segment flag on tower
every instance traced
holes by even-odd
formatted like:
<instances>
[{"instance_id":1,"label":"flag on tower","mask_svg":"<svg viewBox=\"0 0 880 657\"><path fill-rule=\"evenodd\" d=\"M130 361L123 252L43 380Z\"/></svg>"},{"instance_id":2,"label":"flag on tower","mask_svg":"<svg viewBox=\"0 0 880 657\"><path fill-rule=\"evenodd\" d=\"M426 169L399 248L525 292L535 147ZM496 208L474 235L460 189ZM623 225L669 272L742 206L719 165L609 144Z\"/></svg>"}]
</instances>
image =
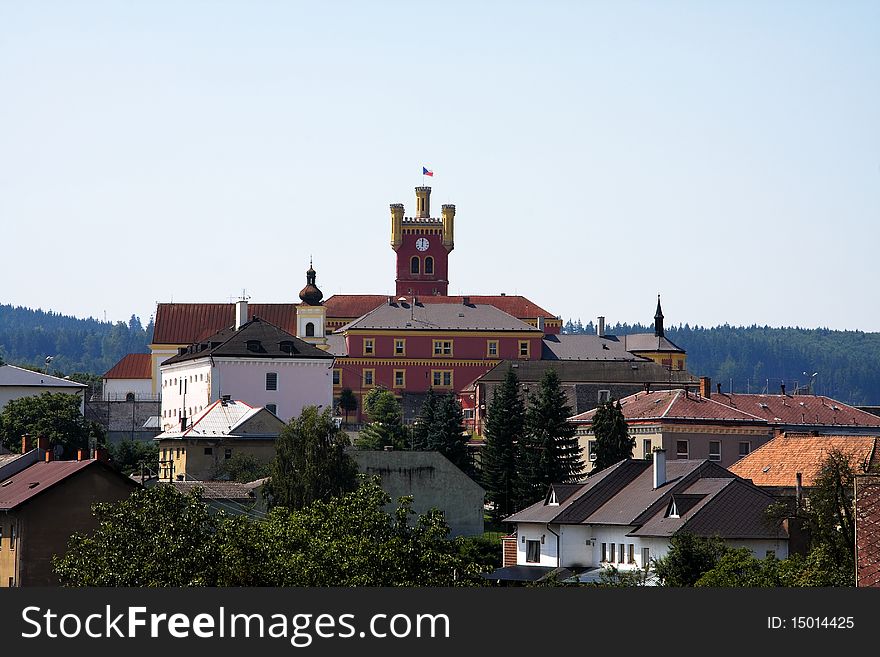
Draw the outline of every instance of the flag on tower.
<instances>
[{"instance_id":1,"label":"flag on tower","mask_svg":"<svg viewBox=\"0 0 880 657\"><path fill-rule=\"evenodd\" d=\"M424 167L423 168L423 175L430 176L432 177L434 175L433 172Z\"/></svg>"}]
</instances>

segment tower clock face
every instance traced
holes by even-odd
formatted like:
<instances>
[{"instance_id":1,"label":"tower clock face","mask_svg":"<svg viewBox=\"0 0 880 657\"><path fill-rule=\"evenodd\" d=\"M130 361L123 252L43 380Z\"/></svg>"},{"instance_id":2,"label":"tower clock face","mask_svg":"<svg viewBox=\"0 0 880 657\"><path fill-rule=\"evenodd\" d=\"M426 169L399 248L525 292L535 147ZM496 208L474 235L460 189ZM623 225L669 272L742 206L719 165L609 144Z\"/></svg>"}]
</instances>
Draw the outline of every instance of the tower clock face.
<instances>
[{"instance_id":1,"label":"tower clock face","mask_svg":"<svg viewBox=\"0 0 880 657\"><path fill-rule=\"evenodd\" d=\"M421 236L415 243L416 247L419 251L426 251L429 247L429 240Z\"/></svg>"}]
</instances>

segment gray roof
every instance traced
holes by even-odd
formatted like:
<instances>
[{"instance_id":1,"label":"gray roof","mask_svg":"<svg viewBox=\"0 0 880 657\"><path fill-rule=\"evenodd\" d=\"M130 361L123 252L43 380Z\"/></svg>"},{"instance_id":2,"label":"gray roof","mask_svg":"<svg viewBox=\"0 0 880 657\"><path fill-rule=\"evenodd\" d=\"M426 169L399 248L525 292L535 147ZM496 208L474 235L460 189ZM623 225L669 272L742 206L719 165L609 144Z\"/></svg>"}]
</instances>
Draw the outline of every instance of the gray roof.
<instances>
[{"instance_id":1,"label":"gray roof","mask_svg":"<svg viewBox=\"0 0 880 657\"><path fill-rule=\"evenodd\" d=\"M392 301L381 305L355 320L337 330L338 334L350 329L367 329L378 330L382 329L416 331L457 330L525 331L541 335L542 331L506 313L491 305L481 304L412 303Z\"/></svg>"},{"instance_id":2,"label":"gray roof","mask_svg":"<svg viewBox=\"0 0 880 657\"><path fill-rule=\"evenodd\" d=\"M653 333L642 333L622 336L624 346L626 350L631 352L644 351L659 351L685 353L685 351L676 345L664 336L657 336Z\"/></svg>"},{"instance_id":3,"label":"gray roof","mask_svg":"<svg viewBox=\"0 0 880 657\"><path fill-rule=\"evenodd\" d=\"M0 366L0 386L23 386L46 387L73 388L87 388L87 385L67 379L61 378L19 367L2 363Z\"/></svg>"},{"instance_id":4,"label":"gray roof","mask_svg":"<svg viewBox=\"0 0 880 657\"><path fill-rule=\"evenodd\" d=\"M162 365L171 364L208 357L236 357L292 359L312 358L333 360L334 356L298 338L270 323L256 317L236 330L232 327L224 329L200 342L191 345L182 353L163 361Z\"/></svg>"},{"instance_id":5,"label":"gray roof","mask_svg":"<svg viewBox=\"0 0 880 657\"><path fill-rule=\"evenodd\" d=\"M503 361L479 378L478 382L499 382L503 380L509 368L513 368L521 382L540 381L547 369L554 369L562 383L612 383L641 385L645 383L660 384L667 384L675 386L698 385L699 379L685 370L670 370L664 366L650 360L628 361L549 360L529 361Z\"/></svg>"},{"instance_id":6,"label":"gray roof","mask_svg":"<svg viewBox=\"0 0 880 657\"><path fill-rule=\"evenodd\" d=\"M542 347L542 360L578 360L601 361L609 360L620 361L642 361L647 359L634 355L626 350L622 341L617 336L609 335L601 337L595 334L561 334L557 335L546 335L543 340Z\"/></svg>"},{"instance_id":7,"label":"gray roof","mask_svg":"<svg viewBox=\"0 0 880 657\"><path fill-rule=\"evenodd\" d=\"M347 356L347 347L345 338L342 334L336 333L326 335L326 337L328 348L327 352L332 354L337 357Z\"/></svg>"},{"instance_id":8,"label":"gray roof","mask_svg":"<svg viewBox=\"0 0 880 657\"><path fill-rule=\"evenodd\" d=\"M201 488L203 492L202 497L207 500L217 499L222 500L229 500L254 501L254 497L253 488L249 488L246 484L230 481L222 481L212 480L210 481L178 481L168 482L176 488L180 493L187 494L195 488Z\"/></svg>"}]
</instances>

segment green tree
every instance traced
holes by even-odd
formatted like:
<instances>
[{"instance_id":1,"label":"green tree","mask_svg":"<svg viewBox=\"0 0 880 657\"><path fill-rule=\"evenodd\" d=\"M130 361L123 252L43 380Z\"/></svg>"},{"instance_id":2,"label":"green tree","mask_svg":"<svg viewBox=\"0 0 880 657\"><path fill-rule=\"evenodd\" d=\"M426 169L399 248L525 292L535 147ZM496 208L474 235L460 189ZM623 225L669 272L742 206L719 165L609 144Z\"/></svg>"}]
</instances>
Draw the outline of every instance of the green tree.
<instances>
[{"instance_id":1,"label":"green tree","mask_svg":"<svg viewBox=\"0 0 880 657\"><path fill-rule=\"evenodd\" d=\"M463 424L463 413L460 405L452 393L437 397L430 393L425 403L428 409L423 408L424 413L420 414L420 420L414 433L414 449L416 441L424 445L422 449L439 452L470 477L474 474L473 463L467 445L467 437Z\"/></svg>"},{"instance_id":2,"label":"green tree","mask_svg":"<svg viewBox=\"0 0 880 657\"><path fill-rule=\"evenodd\" d=\"M548 368L541 380L537 393L531 396L525 419L525 438L519 443L520 503L524 505L531 503L542 497L547 487L553 483L574 483L581 479L585 469L575 432L575 428L567 419L573 414L555 371Z\"/></svg>"},{"instance_id":3,"label":"green tree","mask_svg":"<svg viewBox=\"0 0 880 657\"><path fill-rule=\"evenodd\" d=\"M433 389L429 389L420 409L419 414L414 423L412 429L412 443L411 448L414 450L428 450L432 449L431 445L433 441L432 434L435 430L435 426L438 406L438 397L434 394Z\"/></svg>"},{"instance_id":4,"label":"green tree","mask_svg":"<svg viewBox=\"0 0 880 657\"><path fill-rule=\"evenodd\" d=\"M112 463L126 475L139 474L142 467L146 473L158 474L159 449L157 443L153 441L146 442L134 441L126 439L111 445L109 450Z\"/></svg>"},{"instance_id":5,"label":"green tree","mask_svg":"<svg viewBox=\"0 0 880 657\"><path fill-rule=\"evenodd\" d=\"M345 415L345 422L347 426L349 422L349 414L357 410L358 404L356 396L350 388L343 388L340 393L338 404Z\"/></svg>"},{"instance_id":6,"label":"green tree","mask_svg":"<svg viewBox=\"0 0 880 657\"><path fill-rule=\"evenodd\" d=\"M356 487L357 467L354 461L345 451L348 441L347 435L334 424L329 407L319 414L317 407L306 406L300 416L291 420L284 428L276 441L276 456L270 467L270 480L267 485L267 492L272 506L282 506L291 509L300 509L319 500L326 500L352 490Z\"/></svg>"},{"instance_id":7,"label":"green tree","mask_svg":"<svg viewBox=\"0 0 880 657\"><path fill-rule=\"evenodd\" d=\"M398 449L406 449L408 445L408 433L402 423L402 413L400 403L395 395L390 391L379 388L374 388L365 396L363 407L370 421L367 425L359 434L356 445L361 449L381 450L388 446Z\"/></svg>"},{"instance_id":8,"label":"green tree","mask_svg":"<svg viewBox=\"0 0 880 657\"><path fill-rule=\"evenodd\" d=\"M502 383L496 388L488 408L484 433L486 441L481 454L483 486L486 490L486 496L492 507L492 518L496 522L518 510L518 444L522 440L524 429L525 406L519 391L518 378L512 368L508 368Z\"/></svg>"},{"instance_id":9,"label":"green tree","mask_svg":"<svg viewBox=\"0 0 880 657\"><path fill-rule=\"evenodd\" d=\"M628 433L628 427L619 401L615 404L613 400L599 405L593 417L592 428L595 439L595 459L593 472L597 472L622 460L632 458L635 441Z\"/></svg>"},{"instance_id":10,"label":"green tree","mask_svg":"<svg viewBox=\"0 0 880 657\"><path fill-rule=\"evenodd\" d=\"M722 553L715 566L701 575L693 585L697 587L723 587L727 588L736 587L740 588L751 587L774 587L783 586L785 582L781 562L772 557L763 560L756 558L748 548L728 549Z\"/></svg>"},{"instance_id":11,"label":"green tree","mask_svg":"<svg viewBox=\"0 0 880 657\"><path fill-rule=\"evenodd\" d=\"M53 558L53 567L63 586L148 587L214 586L217 579L216 566L219 556L215 536L217 527L224 517L212 515L202 500L199 489L183 496L171 485L158 485L150 488L137 490L121 502L96 504L94 512L100 524L91 534L75 534L69 539L67 554Z\"/></svg>"},{"instance_id":12,"label":"green tree","mask_svg":"<svg viewBox=\"0 0 880 657\"><path fill-rule=\"evenodd\" d=\"M716 567L721 557L725 555L729 549L719 537L702 537L687 533L680 533L672 536L670 543L670 549L666 556L654 561L654 569L661 585L672 587L693 587L703 574Z\"/></svg>"},{"instance_id":13,"label":"green tree","mask_svg":"<svg viewBox=\"0 0 880 657\"><path fill-rule=\"evenodd\" d=\"M253 455L241 452L236 452L231 458L223 460L213 478L215 479L233 481L243 483L247 483L270 476L270 464L263 462Z\"/></svg>"},{"instance_id":14,"label":"green tree","mask_svg":"<svg viewBox=\"0 0 880 657\"><path fill-rule=\"evenodd\" d=\"M0 414L0 433L3 445L15 452L20 450L21 438L25 433L35 437L42 436L48 438L50 445L63 445L66 455L71 455L77 449L103 444L105 435L102 427L97 423L85 419L80 411L80 399L78 395L45 392L40 395L21 398L9 401Z\"/></svg>"}]
</instances>

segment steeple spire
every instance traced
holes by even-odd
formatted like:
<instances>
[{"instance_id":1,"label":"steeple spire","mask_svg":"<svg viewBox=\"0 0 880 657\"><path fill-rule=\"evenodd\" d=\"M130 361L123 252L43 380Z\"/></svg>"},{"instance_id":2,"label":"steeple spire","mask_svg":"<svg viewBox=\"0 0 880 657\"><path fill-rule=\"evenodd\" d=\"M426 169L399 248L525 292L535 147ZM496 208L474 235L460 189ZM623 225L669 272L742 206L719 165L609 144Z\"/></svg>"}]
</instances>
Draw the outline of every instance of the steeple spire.
<instances>
[{"instance_id":1,"label":"steeple spire","mask_svg":"<svg viewBox=\"0 0 880 657\"><path fill-rule=\"evenodd\" d=\"M655 312L654 321L654 335L657 337L664 337L664 327L663 322L664 318L661 307L660 298L660 294L658 294L657 303L657 307Z\"/></svg>"},{"instance_id":2,"label":"steeple spire","mask_svg":"<svg viewBox=\"0 0 880 657\"><path fill-rule=\"evenodd\" d=\"M320 305L323 295L316 285L316 272L313 267L311 256L309 269L306 272L306 276L307 282L305 287L300 291L299 296L303 303L314 306Z\"/></svg>"}]
</instances>

